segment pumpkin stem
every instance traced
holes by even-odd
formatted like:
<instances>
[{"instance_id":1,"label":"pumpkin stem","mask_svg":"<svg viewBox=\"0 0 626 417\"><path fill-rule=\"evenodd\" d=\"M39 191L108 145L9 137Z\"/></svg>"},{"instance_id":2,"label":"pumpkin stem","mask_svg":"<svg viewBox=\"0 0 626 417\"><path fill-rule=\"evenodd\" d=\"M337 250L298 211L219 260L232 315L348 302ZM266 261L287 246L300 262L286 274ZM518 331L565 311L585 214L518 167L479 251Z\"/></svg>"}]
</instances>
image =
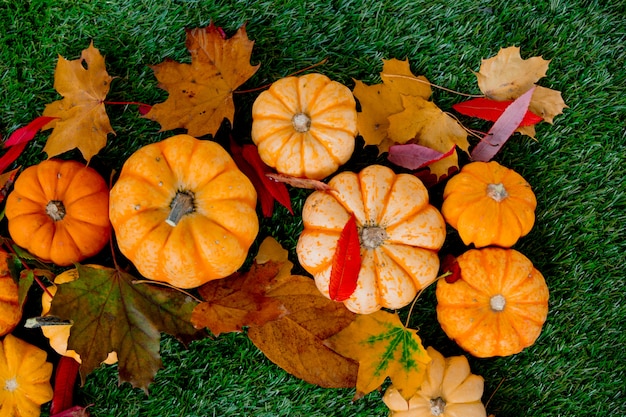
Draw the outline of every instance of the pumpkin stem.
<instances>
[{"instance_id":1,"label":"pumpkin stem","mask_svg":"<svg viewBox=\"0 0 626 417\"><path fill-rule=\"evenodd\" d=\"M66 214L66 210L64 206L62 201L58 200L52 200L47 203L46 209L46 213L54 222L59 221L64 218Z\"/></svg>"},{"instance_id":2,"label":"pumpkin stem","mask_svg":"<svg viewBox=\"0 0 626 417\"><path fill-rule=\"evenodd\" d=\"M491 198L497 202L500 202L508 197L508 193L507 193L506 189L502 183L499 183L495 184L489 184L487 187L487 195Z\"/></svg>"},{"instance_id":3,"label":"pumpkin stem","mask_svg":"<svg viewBox=\"0 0 626 417\"><path fill-rule=\"evenodd\" d=\"M178 223L185 215L190 213L194 211L194 196L192 192L188 191L178 191L175 196L170 205L170 211L168 216L165 222L174 228Z\"/></svg>"},{"instance_id":4,"label":"pumpkin stem","mask_svg":"<svg viewBox=\"0 0 626 417\"><path fill-rule=\"evenodd\" d=\"M360 241L362 246L366 249L374 249L382 245L384 241L388 238L388 236L384 228L377 226L366 226L361 229L360 236Z\"/></svg>"},{"instance_id":5,"label":"pumpkin stem","mask_svg":"<svg viewBox=\"0 0 626 417\"><path fill-rule=\"evenodd\" d=\"M500 312L504 310L506 304L506 300L504 296L503 296L499 294L492 297L491 297L490 301L490 305L491 309L495 312Z\"/></svg>"},{"instance_id":6,"label":"pumpkin stem","mask_svg":"<svg viewBox=\"0 0 626 417\"><path fill-rule=\"evenodd\" d=\"M295 130L300 133L304 133L310 130L311 122L311 118L307 114L303 113L296 113L292 118L292 124Z\"/></svg>"},{"instance_id":7,"label":"pumpkin stem","mask_svg":"<svg viewBox=\"0 0 626 417\"><path fill-rule=\"evenodd\" d=\"M430 399L431 413L434 416L439 416L443 414L445 410L446 403L445 402L441 397L438 397L434 399Z\"/></svg>"}]
</instances>

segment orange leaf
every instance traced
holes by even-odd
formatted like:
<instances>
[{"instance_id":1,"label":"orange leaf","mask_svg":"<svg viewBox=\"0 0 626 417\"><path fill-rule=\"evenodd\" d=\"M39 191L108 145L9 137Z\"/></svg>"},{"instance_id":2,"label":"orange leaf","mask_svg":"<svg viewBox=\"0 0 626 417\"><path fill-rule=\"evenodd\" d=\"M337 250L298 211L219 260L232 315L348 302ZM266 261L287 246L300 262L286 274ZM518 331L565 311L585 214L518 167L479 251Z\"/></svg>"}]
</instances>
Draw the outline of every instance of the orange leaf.
<instances>
[{"instance_id":1,"label":"orange leaf","mask_svg":"<svg viewBox=\"0 0 626 417\"><path fill-rule=\"evenodd\" d=\"M254 42L249 40L244 26L240 27L233 37L225 39L222 30L211 23L208 27L186 30L186 46L191 56L191 65L168 60L151 67L159 83L159 87L168 91L169 96L165 102L154 105L144 117L159 122L162 131L185 127L189 135L197 137L209 134L214 136L225 118L233 123L234 112L233 91L251 77L257 70L259 65L253 66L249 63Z\"/></svg>"},{"instance_id":2,"label":"orange leaf","mask_svg":"<svg viewBox=\"0 0 626 417\"><path fill-rule=\"evenodd\" d=\"M43 149L47 154L49 158L58 155L75 148L80 150L84 158L88 161L105 146L108 133L114 133L105 110L104 100L109 91L110 85L112 79L106 71L104 58L91 42L90 47L82 51L80 59L74 60L69 60L59 57L55 71L54 87L64 98L49 104L44 109L43 116L59 118L45 125L42 130L54 128Z\"/></svg>"},{"instance_id":3,"label":"orange leaf","mask_svg":"<svg viewBox=\"0 0 626 417\"><path fill-rule=\"evenodd\" d=\"M347 299L352 295L356 288L361 265L360 244L355 216L351 215L339 236L337 247L334 253L329 285L329 295L331 300L338 301L343 301Z\"/></svg>"}]
</instances>

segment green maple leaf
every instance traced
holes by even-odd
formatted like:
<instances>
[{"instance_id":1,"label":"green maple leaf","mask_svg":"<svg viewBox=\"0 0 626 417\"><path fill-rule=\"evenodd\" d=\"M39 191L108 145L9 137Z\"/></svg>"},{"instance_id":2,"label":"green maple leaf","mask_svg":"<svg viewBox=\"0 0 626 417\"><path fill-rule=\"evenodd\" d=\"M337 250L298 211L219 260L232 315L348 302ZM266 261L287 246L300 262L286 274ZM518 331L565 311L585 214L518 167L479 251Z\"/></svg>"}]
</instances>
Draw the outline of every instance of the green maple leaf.
<instances>
[{"instance_id":1,"label":"green maple leaf","mask_svg":"<svg viewBox=\"0 0 626 417\"><path fill-rule=\"evenodd\" d=\"M82 361L80 372L83 382L87 375L101 364L110 352L117 351L120 382L129 382L134 387L142 388L146 392L156 373L162 366L159 352L161 331L170 334L185 342L192 340L202 334L190 324L191 312L197 303L188 296L173 289L137 282L133 276L115 269L77 265L78 279L64 284L60 284L53 299L50 314L73 322L67 348L77 351Z\"/></svg>"},{"instance_id":2,"label":"green maple leaf","mask_svg":"<svg viewBox=\"0 0 626 417\"><path fill-rule=\"evenodd\" d=\"M340 354L360 362L356 385L357 393L356 397L360 397L376 389L389 377L395 386L405 398L409 398L415 394L421 385L426 375L426 369L431 360L415 330L405 328L400 321L398 315L382 311L360 316L346 328L326 341L327 345Z\"/></svg>"}]
</instances>

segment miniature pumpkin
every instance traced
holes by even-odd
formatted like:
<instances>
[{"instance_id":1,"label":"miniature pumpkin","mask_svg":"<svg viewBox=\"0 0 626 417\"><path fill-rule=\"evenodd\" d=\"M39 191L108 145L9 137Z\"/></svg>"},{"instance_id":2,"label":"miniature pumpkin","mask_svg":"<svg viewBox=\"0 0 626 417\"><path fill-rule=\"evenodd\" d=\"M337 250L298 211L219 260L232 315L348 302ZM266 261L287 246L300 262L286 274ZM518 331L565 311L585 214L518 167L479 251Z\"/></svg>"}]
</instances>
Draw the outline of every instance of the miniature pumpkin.
<instances>
[{"instance_id":1,"label":"miniature pumpkin","mask_svg":"<svg viewBox=\"0 0 626 417\"><path fill-rule=\"evenodd\" d=\"M120 250L136 267L143 276L182 288L194 288L214 279L226 277L238 269L246 259L249 248L256 237L259 227L256 212L256 192L250 181L238 168L228 153L215 142L197 139L188 135L177 135L162 141L144 146L130 156L123 166L118 180L111 190L110 217Z\"/></svg>"},{"instance_id":2,"label":"miniature pumpkin","mask_svg":"<svg viewBox=\"0 0 626 417\"><path fill-rule=\"evenodd\" d=\"M390 417L431 417L435 416L442 417L486 417L486 410L481 401L484 389L484 379L480 376L471 373L467 358L463 356L457 356L446 358L433 348L428 346L427 351L432 360L427 370L425 380L417 393L407 401L393 385L387 388L383 397L383 401L390 408Z\"/></svg>"},{"instance_id":3,"label":"miniature pumpkin","mask_svg":"<svg viewBox=\"0 0 626 417\"><path fill-rule=\"evenodd\" d=\"M322 179L333 173L350 158L354 150L357 131L357 121L356 102L349 88L321 74L313 73L297 77L293 76L283 78L275 82L268 90L261 93L253 104L252 113L253 120L251 136L258 149L261 159L280 173L295 177L304 177L312 179Z\"/></svg>"},{"instance_id":4,"label":"miniature pumpkin","mask_svg":"<svg viewBox=\"0 0 626 417\"><path fill-rule=\"evenodd\" d=\"M44 325L40 328L44 336L49 339L50 346L60 355L70 357L81 363L81 359L79 354L73 350L68 350L68 341L70 334L71 324L56 324L48 326ZM65 271L55 277L54 284L46 288L53 297L57 290L56 285L58 285L73 281L78 278L78 270L74 268ZM41 315L46 317L51 307L52 299L45 291L42 295L42 310ZM106 359L102 362L106 364L113 364L117 362L117 352L110 352ZM86 265L95 268L102 269L103 267L99 265Z\"/></svg>"},{"instance_id":5,"label":"miniature pumpkin","mask_svg":"<svg viewBox=\"0 0 626 417\"><path fill-rule=\"evenodd\" d=\"M53 399L53 391L50 381L53 365L46 361L47 357L46 352L8 333L0 343L0 416L36 417L40 416L40 406Z\"/></svg>"},{"instance_id":6,"label":"miniature pumpkin","mask_svg":"<svg viewBox=\"0 0 626 417\"><path fill-rule=\"evenodd\" d=\"M6 202L6 214L9 232L15 243L45 261L49 261L62 266L69 265L95 255L108 243L110 236L110 225L108 217L109 190L107 184L97 171L77 161L48 160L26 168L17 179L14 185L14 189L9 195Z\"/></svg>"},{"instance_id":7,"label":"miniature pumpkin","mask_svg":"<svg viewBox=\"0 0 626 417\"><path fill-rule=\"evenodd\" d=\"M21 319L22 315L22 311L19 302L18 285L13 278L9 271L8 262L10 255L6 252L0 250L0 336L10 333L17 325Z\"/></svg>"},{"instance_id":8,"label":"miniature pumpkin","mask_svg":"<svg viewBox=\"0 0 626 417\"><path fill-rule=\"evenodd\" d=\"M528 182L518 173L495 162L473 162L465 165L460 172L450 179L444 188L442 211L444 218L453 228L457 229L461 238L466 245L473 243L478 248L493 245L508 247L513 246L519 238L529 233L535 221L536 198Z\"/></svg>"},{"instance_id":9,"label":"miniature pumpkin","mask_svg":"<svg viewBox=\"0 0 626 417\"><path fill-rule=\"evenodd\" d=\"M461 273L461 279L451 283L441 280L437 283L436 295L438 303L437 308L437 318L445 333L467 351L476 357L508 356L519 352L535 342L547 317L549 292L542 274L536 269L528 258L515 249L492 248L472 249L459 256L457 260Z\"/></svg>"},{"instance_id":10,"label":"miniature pumpkin","mask_svg":"<svg viewBox=\"0 0 626 417\"><path fill-rule=\"evenodd\" d=\"M429 203L429 195L422 182L415 176L408 174L396 174L389 168L379 165L370 165L357 174L352 172L342 172L329 181L332 192L315 191L307 198L302 213L304 228L296 247L297 255L302 266L313 275L320 291L329 298L329 283L333 258L341 231L351 215L355 216L360 242L361 262L356 291L343 303L353 312L367 314L384 307L394 309L400 308L410 303L418 291L436 278L439 267L437 252L445 241L445 223L439 211Z\"/></svg>"}]
</instances>

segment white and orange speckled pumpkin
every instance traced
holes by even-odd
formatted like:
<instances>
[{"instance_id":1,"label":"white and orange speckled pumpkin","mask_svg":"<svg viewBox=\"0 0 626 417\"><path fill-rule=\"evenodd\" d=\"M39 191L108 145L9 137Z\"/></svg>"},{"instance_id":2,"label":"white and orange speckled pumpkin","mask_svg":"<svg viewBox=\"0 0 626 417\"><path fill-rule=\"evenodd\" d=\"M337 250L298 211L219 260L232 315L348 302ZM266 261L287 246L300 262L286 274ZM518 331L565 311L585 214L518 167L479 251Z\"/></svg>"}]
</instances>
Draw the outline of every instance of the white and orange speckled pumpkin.
<instances>
[{"instance_id":1,"label":"white and orange speckled pumpkin","mask_svg":"<svg viewBox=\"0 0 626 417\"><path fill-rule=\"evenodd\" d=\"M439 267L438 252L446 237L444 219L435 207L429 204L429 196L426 188L418 178L409 174L396 174L389 168L379 165L370 165L358 173L342 172L329 181L332 192L315 191L306 199L302 214L304 228L296 248L300 264L314 276L317 286L324 295L329 296L329 283L333 258L341 231L351 215L355 216L360 241L361 265L355 292L344 302L347 308L356 313L367 314L384 307L393 309L400 308L410 303L419 291L436 278Z\"/></svg>"}]
</instances>

